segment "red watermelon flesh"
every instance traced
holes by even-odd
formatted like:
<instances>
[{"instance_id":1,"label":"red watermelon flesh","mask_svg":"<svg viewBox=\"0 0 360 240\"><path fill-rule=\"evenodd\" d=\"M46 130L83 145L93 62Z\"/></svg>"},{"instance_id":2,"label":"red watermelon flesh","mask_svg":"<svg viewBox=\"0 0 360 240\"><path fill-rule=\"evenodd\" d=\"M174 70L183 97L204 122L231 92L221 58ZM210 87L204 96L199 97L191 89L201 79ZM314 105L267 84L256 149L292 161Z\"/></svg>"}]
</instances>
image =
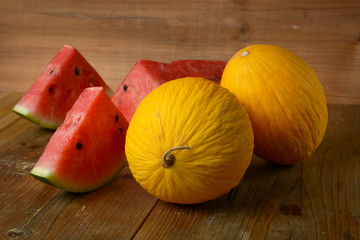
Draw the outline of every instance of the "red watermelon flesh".
<instances>
[{"instance_id":1,"label":"red watermelon flesh","mask_svg":"<svg viewBox=\"0 0 360 240\"><path fill-rule=\"evenodd\" d=\"M36 178L41 181L67 191L72 192L86 192L94 190L108 183L121 170L125 160L124 148L126 131L128 127L128 123L106 94L102 87L92 87L84 90L66 116L65 120L54 133L47 145L43 153L30 173Z\"/></svg>"},{"instance_id":2,"label":"red watermelon flesh","mask_svg":"<svg viewBox=\"0 0 360 240\"><path fill-rule=\"evenodd\" d=\"M100 76L81 54L72 46L64 45L49 63L43 73L39 76L37 80L27 91L13 109L14 112L25 118L46 128L55 129L63 122L66 114L71 108L78 97L85 88L95 86L102 86L109 95L113 93Z\"/></svg>"},{"instance_id":3,"label":"red watermelon flesh","mask_svg":"<svg viewBox=\"0 0 360 240\"><path fill-rule=\"evenodd\" d=\"M147 94L165 82L179 78L188 77L202 77L213 81L220 84L221 76L226 64L224 61L190 60L181 60L168 63L163 63L150 60L139 60L128 74L111 98L114 103L123 114L126 119L130 122L133 115L140 102L144 99Z\"/></svg>"}]
</instances>

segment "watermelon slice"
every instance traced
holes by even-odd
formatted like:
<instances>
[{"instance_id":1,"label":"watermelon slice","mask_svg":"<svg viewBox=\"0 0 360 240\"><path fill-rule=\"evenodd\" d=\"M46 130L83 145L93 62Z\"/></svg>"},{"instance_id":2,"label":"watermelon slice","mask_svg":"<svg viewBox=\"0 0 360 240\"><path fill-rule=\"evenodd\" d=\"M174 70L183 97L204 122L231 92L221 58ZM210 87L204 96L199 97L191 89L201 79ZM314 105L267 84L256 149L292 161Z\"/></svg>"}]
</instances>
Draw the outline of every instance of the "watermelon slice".
<instances>
[{"instance_id":1,"label":"watermelon slice","mask_svg":"<svg viewBox=\"0 0 360 240\"><path fill-rule=\"evenodd\" d=\"M224 61L190 60L182 60L169 63L163 63L150 60L139 60L128 74L111 98L114 103L123 114L126 119L130 122L133 115L140 102L142 101L147 94L165 82L179 78L188 77L202 77L213 81L219 84L226 64Z\"/></svg>"},{"instance_id":2,"label":"watermelon slice","mask_svg":"<svg viewBox=\"0 0 360 240\"><path fill-rule=\"evenodd\" d=\"M106 94L102 87L92 87L84 90L68 113L64 122L54 133L47 145L43 153L30 173L34 177L43 182L70 192L86 192L94 190L108 183L121 169L125 161L124 149L126 132L128 127L128 123Z\"/></svg>"},{"instance_id":3,"label":"watermelon slice","mask_svg":"<svg viewBox=\"0 0 360 240\"><path fill-rule=\"evenodd\" d=\"M64 45L59 51L54 58L50 61L45 70L23 96L18 103L14 106L13 111L23 117L43 127L51 129L56 129L64 120L66 114L71 108L78 97L85 88L93 86L102 86L109 95L112 96L112 91L94 69L78 51L73 47Z\"/></svg>"}]
</instances>

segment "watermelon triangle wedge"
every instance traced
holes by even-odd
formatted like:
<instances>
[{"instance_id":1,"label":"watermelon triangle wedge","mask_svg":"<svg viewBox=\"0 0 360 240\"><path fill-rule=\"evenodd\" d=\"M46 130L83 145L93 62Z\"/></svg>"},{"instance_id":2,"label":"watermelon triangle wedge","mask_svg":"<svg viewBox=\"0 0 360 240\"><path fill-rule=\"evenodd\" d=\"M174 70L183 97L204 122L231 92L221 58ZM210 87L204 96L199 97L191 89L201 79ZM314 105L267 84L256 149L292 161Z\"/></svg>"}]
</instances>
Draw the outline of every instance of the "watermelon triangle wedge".
<instances>
[{"instance_id":1,"label":"watermelon triangle wedge","mask_svg":"<svg viewBox=\"0 0 360 240\"><path fill-rule=\"evenodd\" d=\"M124 151L126 130L127 132L128 123L121 113L115 106L107 95L102 87L91 87L84 90L76 101L63 122L50 139L43 153L30 173L35 178L45 183L70 192L88 192L94 190L103 186L116 176L125 164L125 155Z\"/></svg>"},{"instance_id":2,"label":"watermelon triangle wedge","mask_svg":"<svg viewBox=\"0 0 360 240\"><path fill-rule=\"evenodd\" d=\"M56 129L64 120L66 114L71 108L78 97L85 88L95 86L102 86L110 97L113 93L100 76L95 70L79 52L76 48L66 45L64 45L49 63L44 71L22 97L12 110L22 117L43 127L51 129Z\"/></svg>"},{"instance_id":3,"label":"watermelon triangle wedge","mask_svg":"<svg viewBox=\"0 0 360 240\"><path fill-rule=\"evenodd\" d=\"M122 82L111 98L114 103L123 114L126 119L130 122L135 111L140 103L145 97L148 94L153 90L165 82L179 78L190 77L201 77L212 81L219 84L222 76L223 71L226 65L226 62L213 60L180 60L169 63L164 63L151 60L145 60L141 59L136 62L134 66Z\"/></svg>"}]
</instances>

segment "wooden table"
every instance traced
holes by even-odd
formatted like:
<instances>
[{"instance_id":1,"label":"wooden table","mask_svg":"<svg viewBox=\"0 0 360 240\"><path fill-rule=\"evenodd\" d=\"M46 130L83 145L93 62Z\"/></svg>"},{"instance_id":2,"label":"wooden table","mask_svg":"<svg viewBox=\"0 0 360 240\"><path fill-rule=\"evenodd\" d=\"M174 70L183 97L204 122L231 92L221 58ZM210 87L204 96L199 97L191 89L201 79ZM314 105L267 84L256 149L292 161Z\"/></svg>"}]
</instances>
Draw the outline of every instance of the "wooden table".
<instances>
[{"instance_id":1,"label":"wooden table","mask_svg":"<svg viewBox=\"0 0 360 240\"><path fill-rule=\"evenodd\" d=\"M142 0L126 1L96 0L82 1L69 0L57 1L0 0L0 239L360 239L360 0L319 1L288 1L284 0L266 1L215 0L149 1ZM271 164L255 156L235 195L227 195L199 205L182 205L165 203L151 196L136 183L128 168L123 169L114 181L99 190L85 194L74 194L65 192L36 181L28 174L43 151L53 132L39 127L15 115L11 109L21 96L35 80L63 44L75 46L96 69L114 91L138 58L151 59L165 62L181 59L198 59L227 60L239 49L258 42L279 45L296 53L312 66L324 87L329 109L329 122L325 138L318 149L309 159L289 167L282 167Z\"/></svg>"}]
</instances>

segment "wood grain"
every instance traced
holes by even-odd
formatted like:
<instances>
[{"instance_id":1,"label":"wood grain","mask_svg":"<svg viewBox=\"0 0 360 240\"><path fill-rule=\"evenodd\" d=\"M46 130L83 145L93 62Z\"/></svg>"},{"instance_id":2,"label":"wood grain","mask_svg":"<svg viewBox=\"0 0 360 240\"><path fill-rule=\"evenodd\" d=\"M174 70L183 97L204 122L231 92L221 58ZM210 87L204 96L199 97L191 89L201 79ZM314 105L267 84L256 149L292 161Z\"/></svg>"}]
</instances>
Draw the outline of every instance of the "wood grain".
<instances>
[{"instance_id":1,"label":"wood grain","mask_svg":"<svg viewBox=\"0 0 360 240\"><path fill-rule=\"evenodd\" d=\"M102 0L76 1L72 0L54 1L0 0L0 90L8 93L15 91L26 91L44 69L46 65L64 44L74 45L96 69L113 90L117 89L121 82L137 60L142 58L167 62L180 59L197 59L228 60L235 52L248 45L261 43L278 45L293 51L305 60L316 72L325 90L328 103L347 103L360 104L360 1L354 0L324 1L297 0L293 1L279 0L272 1L258 0L253 1L243 0L189 0L163 1L159 0L149 1L122 1Z\"/></svg>"},{"instance_id":2,"label":"wood grain","mask_svg":"<svg viewBox=\"0 0 360 240\"><path fill-rule=\"evenodd\" d=\"M325 137L319 148L309 159L289 167L282 167L267 162L255 156L237 190L232 193L202 204L192 205L182 205L166 203L151 196L137 184L128 168L124 169L113 182L98 190L85 194L68 193L46 185L32 178L29 173L44 149L53 132L39 127L19 117L10 111L12 107L20 97L22 93L14 93L0 100L0 239L193 239L360 239L360 105L329 105L329 123Z\"/></svg>"}]
</instances>

